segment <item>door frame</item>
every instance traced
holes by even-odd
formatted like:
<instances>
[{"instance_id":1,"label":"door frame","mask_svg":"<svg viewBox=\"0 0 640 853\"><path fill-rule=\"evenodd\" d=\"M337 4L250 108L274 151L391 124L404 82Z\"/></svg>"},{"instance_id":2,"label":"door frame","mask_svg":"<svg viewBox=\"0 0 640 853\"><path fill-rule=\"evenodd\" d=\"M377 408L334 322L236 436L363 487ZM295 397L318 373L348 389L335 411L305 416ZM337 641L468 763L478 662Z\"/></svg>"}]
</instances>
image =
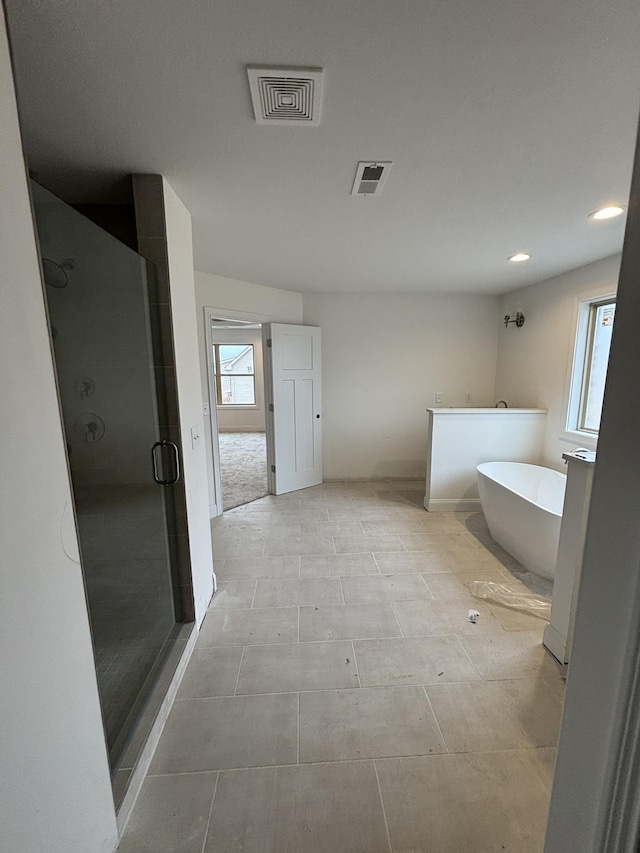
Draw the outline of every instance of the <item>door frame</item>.
<instances>
[{"instance_id":1,"label":"door frame","mask_svg":"<svg viewBox=\"0 0 640 853\"><path fill-rule=\"evenodd\" d=\"M212 354L213 339L212 330L212 320L216 319L241 321L261 325L263 353L263 382L265 409L265 425L267 456L267 480L269 493L273 493L273 483L271 471L272 463L272 427L269 416L269 404L271 400L267 378L268 371L264 368L267 343L267 326L272 320L272 316L251 312L242 312L208 306L204 306L205 341L207 373L207 387L211 436L210 449L214 488L215 506L210 507L211 518L223 515L223 499L220 472L219 429L217 413L217 399Z\"/></svg>"}]
</instances>

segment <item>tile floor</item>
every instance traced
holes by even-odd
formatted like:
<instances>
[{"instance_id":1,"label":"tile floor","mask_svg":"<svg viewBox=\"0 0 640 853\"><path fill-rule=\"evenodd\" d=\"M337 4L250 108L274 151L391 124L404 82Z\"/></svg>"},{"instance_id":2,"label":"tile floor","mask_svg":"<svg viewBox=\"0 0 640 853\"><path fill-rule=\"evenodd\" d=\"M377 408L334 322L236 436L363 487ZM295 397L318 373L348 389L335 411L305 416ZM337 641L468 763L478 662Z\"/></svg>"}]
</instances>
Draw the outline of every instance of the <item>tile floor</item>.
<instances>
[{"instance_id":1,"label":"tile floor","mask_svg":"<svg viewBox=\"0 0 640 853\"><path fill-rule=\"evenodd\" d=\"M541 853L564 687L554 660L541 645L542 620L473 599L467 585L472 579L518 582L522 568L490 539L481 514L427 514L422 507L422 483L331 483L278 498L271 496L227 513L213 526L214 556L220 584L122 842L119 853L345 853ZM481 611L477 624L467 622L469 607Z\"/></svg>"}]
</instances>

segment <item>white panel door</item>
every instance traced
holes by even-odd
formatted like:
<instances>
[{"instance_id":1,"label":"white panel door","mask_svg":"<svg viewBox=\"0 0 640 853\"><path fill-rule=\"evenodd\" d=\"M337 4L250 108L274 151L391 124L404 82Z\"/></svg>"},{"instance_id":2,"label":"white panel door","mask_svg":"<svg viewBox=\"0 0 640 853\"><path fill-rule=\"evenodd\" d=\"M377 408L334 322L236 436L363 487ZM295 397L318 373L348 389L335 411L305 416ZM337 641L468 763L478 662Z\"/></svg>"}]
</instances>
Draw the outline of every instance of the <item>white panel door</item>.
<instances>
[{"instance_id":1,"label":"white panel door","mask_svg":"<svg viewBox=\"0 0 640 853\"><path fill-rule=\"evenodd\" d=\"M269 324L266 329L267 345L266 349L270 424L269 469L271 491L278 495L322 483L321 369L321 329L317 327L279 324Z\"/></svg>"}]
</instances>

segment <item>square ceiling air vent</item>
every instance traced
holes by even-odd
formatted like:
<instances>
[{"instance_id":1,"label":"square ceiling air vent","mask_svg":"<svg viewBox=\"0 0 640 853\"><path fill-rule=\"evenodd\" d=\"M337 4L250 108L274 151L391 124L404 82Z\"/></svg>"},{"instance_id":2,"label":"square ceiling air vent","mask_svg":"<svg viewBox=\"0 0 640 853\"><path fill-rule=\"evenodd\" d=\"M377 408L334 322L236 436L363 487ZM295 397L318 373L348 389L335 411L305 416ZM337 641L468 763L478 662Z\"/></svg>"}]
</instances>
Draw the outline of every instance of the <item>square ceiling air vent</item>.
<instances>
[{"instance_id":1,"label":"square ceiling air vent","mask_svg":"<svg viewBox=\"0 0 640 853\"><path fill-rule=\"evenodd\" d=\"M317 126L320 122L323 84L323 70L316 68L298 68L278 69L249 66L247 69L256 122L260 124Z\"/></svg>"},{"instance_id":2,"label":"square ceiling air vent","mask_svg":"<svg viewBox=\"0 0 640 853\"><path fill-rule=\"evenodd\" d=\"M379 195L392 165L392 161L360 161L358 165L351 193L353 195Z\"/></svg>"}]
</instances>

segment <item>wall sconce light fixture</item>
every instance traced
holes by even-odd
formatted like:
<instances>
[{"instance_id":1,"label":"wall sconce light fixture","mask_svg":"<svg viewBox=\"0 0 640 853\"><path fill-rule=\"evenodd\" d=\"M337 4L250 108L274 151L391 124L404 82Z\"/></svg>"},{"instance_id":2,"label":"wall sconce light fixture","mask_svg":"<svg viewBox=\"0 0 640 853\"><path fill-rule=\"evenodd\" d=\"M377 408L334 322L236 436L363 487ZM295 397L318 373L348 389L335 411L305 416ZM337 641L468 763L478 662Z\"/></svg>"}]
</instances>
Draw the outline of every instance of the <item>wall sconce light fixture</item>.
<instances>
[{"instance_id":1,"label":"wall sconce light fixture","mask_svg":"<svg viewBox=\"0 0 640 853\"><path fill-rule=\"evenodd\" d=\"M511 323L515 323L516 327L520 328L524 325L525 321L525 316L522 312L518 311L516 314L515 318L511 318L511 315L508 314L504 316L504 322L506 328Z\"/></svg>"}]
</instances>

